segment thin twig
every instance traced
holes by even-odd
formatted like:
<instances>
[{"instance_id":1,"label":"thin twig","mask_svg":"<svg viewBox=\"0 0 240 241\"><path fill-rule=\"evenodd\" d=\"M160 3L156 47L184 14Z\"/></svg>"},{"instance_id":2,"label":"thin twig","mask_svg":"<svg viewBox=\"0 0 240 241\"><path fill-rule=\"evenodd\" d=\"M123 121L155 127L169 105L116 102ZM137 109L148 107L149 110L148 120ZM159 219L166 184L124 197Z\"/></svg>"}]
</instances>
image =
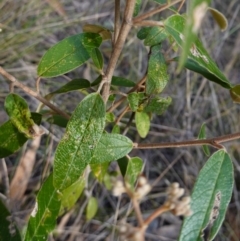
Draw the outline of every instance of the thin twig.
<instances>
[{"instance_id":1,"label":"thin twig","mask_svg":"<svg viewBox=\"0 0 240 241\"><path fill-rule=\"evenodd\" d=\"M157 26L164 27L164 25L162 21L145 20L142 21L134 23L134 26Z\"/></svg>"},{"instance_id":2,"label":"thin twig","mask_svg":"<svg viewBox=\"0 0 240 241\"><path fill-rule=\"evenodd\" d=\"M107 112L111 112L119 106L127 97L123 96L124 97L121 97L118 101L114 103L115 104L111 106L107 111ZM146 80L147 76L145 75L132 89L127 92L127 94L134 92L135 90L139 88L139 86L141 86Z\"/></svg>"},{"instance_id":3,"label":"thin twig","mask_svg":"<svg viewBox=\"0 0 240 241\"><path fill-rule=\"evenodd\" d=\"M145 19L152 16L153 15L162 11L182 1L183 0L178 0L174 1L168 4L166 4L150 11L141 15L138 16L133 19L133 23L136 24L136 22L140 22Z\"/></svg>"},{"instance_id":4,"label":"thin twig","mask_svg":"<svg viewBox=\"0 0 240 241\"><path fill-rule=\"evenodd\" d=\"M174 148L185 147L196 146L209 145L214 147L218 149L221 149L225 147L220 144L226 142L235 140L240 138L240 132L237 132L237 133L225 135L213 138L207 139L197 140L181 141L173 143L174 142L162 143L146 143L148 144L142 143L144 144L133 143L133 148L136 149L147 149L166 148Z\"/></svg>"},{"instance_id":5,"label":"thin twig","mask_svg":"<svg viewBox=\"0 0 240 241\"><path fill-rule=\"evenodd\" d=\"M182 8L185 2L185 0L182 0L182 1L177 11L180 12L181 8Z\"/></svg>"},{"instance_id":6,"label":"thin twig","mask_svg":"<svg viewBox=\"0 0 240 241\"><path fill-rule=\"evenodd\" d=\"M105 75L102 80L103 86L102 96L105 103L107 102L109 95L111 81L113 74L115 68L126 39L130 30L132 27L132 18L135 4L135 0L127 0L126 5L124 13L124 18L118 37L113 49L113 51L109 61L109 65L108 65L106 70Z\"/></svg>"},{"instance_id":7,"label":"thin twig","mask_svg":"<svg viewBox=\"0 0 240 241\"><path fill-rule=\"evenodd\" d=\"M151 222L163 213L168 211L170 210L168 206L164 205L160 207L156 210L144 221L144 225L147 227Z\"/></svg>"},{"instance_id":8,"label":"thin twig","mask_svg":"<svg viewBox=\"0 0 240 241\"><path fill-rule=\"evenodd\" d=\"M114 44L115 44L119 35L120 27L120 0L115 0L115 14L114 29Z\"/></svg>"},{"instance_id":9,"label":"thin twig","mask_svg":"<svg viewBox=\"0 0 240 241\"><path fill-rule=\"evenodd\" d=\"M2 177L3 187L5 188L4 192L5 190L5 194L8 198L9 194L9 184L8 171L6 163L4 158L0 158L0 169L2 172Z\"/></svg>"},{"instance_id":10,"label":"thin twig","mask_svg":"<svg viewBox=\"0 0 240 241\"><path fill-rule=\"evenodd\" d=\"M115 123L117 125L125 114L130 110L129 106L126 106L122 112L116 120Z\"/></svg>"},{"instance_id":11,"label":"thin twig","mask_svg":"<svg viewBox=\"0 0 240 241\"><path fill-rule=\"evenodd\" d=\"M132 113L123 131L122 135L126 135L134 118L135 114L135 112L132 112Z\"/></svg>"},{"instance_id":12,"label":"thin twig","mask_svg":"<svg viewBox=\"0 0 240 241\"><path fill-rule=\"evenodd\" d=\"M135 212L138 222L138 225L141 229L144 225L144 222L141 211L138 200L134 197L132 197L132 200L133 208Z\"/></svg>"},{"instance_id":13,"label":"thin twig","mask_svg":"<svg viewBox=\"0 0 240 241\"><path fill-rule=\"evenodd\" d=\"M36 89L37 93L40 93L40 88L39 88L41 77L39 77L36 81Z\"/></svg>"},{"instance_id":14,"label":"thin twig","mask_svg":"<svg viewBox=\"0 0 240 241\"><path fill-rule=\"evenodd\" d=\"M25 85L20 82L13 76L6 71L1 67L0 68L0 74L10 81L11 84L20 88L25 92L30 95L37 99L44 104L57 113L68 119L70 118L70 116L52 104L47 100L40 95L40 94L35 91L34 91Z\"/></svg>"}]
</instances>

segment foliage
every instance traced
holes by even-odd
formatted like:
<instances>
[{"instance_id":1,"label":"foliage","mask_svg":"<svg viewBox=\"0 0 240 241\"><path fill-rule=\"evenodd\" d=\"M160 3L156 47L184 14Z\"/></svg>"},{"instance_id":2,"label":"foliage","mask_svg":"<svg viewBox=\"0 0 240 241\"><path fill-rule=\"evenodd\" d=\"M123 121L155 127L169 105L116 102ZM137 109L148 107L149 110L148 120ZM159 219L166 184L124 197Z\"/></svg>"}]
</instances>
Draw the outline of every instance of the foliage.
<instances>
[{"instance_id":1,"label":"foliage","mask_svg":"<svg viewBox=\"0 0 240 241\"><path fill-rule=\"evenodd\" d=\"M30 112L27 101L17 94L11 93L5 98L5 109L10 119L0 126L0 158L6 157L14 153L21 148L28 139L35 138L43 134L40 124L44 120L62 127L66 128L65 132L56 149L54 159L53 170L48 176L37 194L35 207L30 216L24 237L25 241L46 239L55 227L57 218L72 208L78 200L89 178L86 174L89 166L95 180L108 188L112 178L112 185L116 196L126 193L131 198L138 221L137 231L144 237L145 229L153 219L167 211L171 212L176 215L186 215L178 240L199 240L204 239L213 240L222 225L229 202L231 198L233 186L233 166L229 155L221 144L229 139L229 135L218 138L206 139L205 125L202 126L197 140L167 144L157 143L134 143L132 133L128 131L130 126L135 127L140 137L146 138L151 127L151 120L156 115L164 116L172 101L171 97L164 92L165 88L171 81L169 67L172 62L178 62L180 71L184 67L203 76L209 80L230 91L230 95L235 102L239 102L239 86L233 86L210 56L197 35L202 20L207 10L211 12L222 30L227 27L227 21L219 11L209 7L210 1L193 0L190 5L188 15L180 15L175 9L172 15L161 21L154 21L148 22L144 19L145 15L140 13L142 1L136 1L136 5L129 0L124 13L125 18L119 30L116 24L113 38L110 29L97 25L88 24L83 27L84 32L65 38L50 48L41 59L37 71L39 77L51 78L66 74L91 60L92 68L98 76L95 80L88 80L83 78L73 79L56 90L49 93L42 100L41 112L37 113ZM129 157L131 149L138 149L193 146L200 145L209 158L199 174L191 196L190 205L188 198L181 198L183 190L174 184L172 188L180 194L168 194L166 202L145 220L139 214L140 207L139 202L151 190L151 186L143 175L143 160L139 157ZM149 49L147 70L145 75L140 81L112 75L116 64L132 25L140 26L137 36ZM50 100L55 96L70 92L80 90L86 96L78 103L74 111L69 115L52 106ZM89 221L98 215L98 199L92 196L87 197L86 220ZM103 41L111 41L117 40L113 44L112 56L107 62L101 46ZM10 239L11 234L7 228L8 223L3 222L4 228L0 233L0 239L20 240L18 230L15 237ZM117 180L116 175L110 172L109 166L113 161L117 161L121 181ZM172 1L158 1L156 3L166 7L159 10L170 9L173 5ZM118 126L125 114L129 119L124 131ZM123 235L128 240L138 240L132 233L127 232ZM44 104L51 108L53 112L49 112L46 119L44 113ZM1 202L0 208L5 216L10 215ZM220 150L210 155L209 145ZM166 51L166 45L172 52ZM39 95L32 95L39 99ZM14 83L19 87L23 85ZM131 18L131 24L127 23ZM120 110L119 106L125 107Z\"/></svg>"}]
</instances>

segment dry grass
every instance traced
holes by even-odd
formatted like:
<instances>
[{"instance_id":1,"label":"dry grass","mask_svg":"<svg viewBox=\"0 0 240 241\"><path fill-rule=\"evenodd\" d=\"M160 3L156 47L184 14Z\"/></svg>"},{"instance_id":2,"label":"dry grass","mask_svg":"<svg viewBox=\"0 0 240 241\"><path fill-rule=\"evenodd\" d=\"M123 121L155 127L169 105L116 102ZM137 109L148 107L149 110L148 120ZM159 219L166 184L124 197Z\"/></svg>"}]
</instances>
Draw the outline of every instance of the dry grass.
<instances>
[{"instance_id":1,"label":"dry grass","mask_svg":"<svg viewBox=\"0 0 240 241\"><path fill-rule=\"evenodd\" d=\"M86 22L91 23L102 24L107 27L113 28L113 1L76 1L60 0L65 12L58 13L56 8L52 8L47 1L27 0L16 1L12 0L1 0L0 5L0 25L2 29L0 41L0 65L23 82L29 86L34 87L37 76L36 71L37 65L41 57L48 48L65 37L81 32L83 26ZM207 135L212 137L239 131L239 106L232 103L228 91L206 80L200 76L187 71L178 76L174 72L175 66L170 66L171 80L163 94L172 96L173 103L167 112L162 116L153 118L151 130L146 142L175 141L196 138L202 122L207 123ZM184 148L149 151L134 151L131 155L138 155L143 158L145 165L145 174L152 183L174 162L174 165L157 184L151 193L142 205L144 215L148 214L163 202L163 192L169 183L176 181L190 193L200 169L207 159L200 148ZM64 241L85 240L117 240L112 225L116 223L115 216L116 210L121 218L125 215L128 208L128 199L123 198L120 203L101 185L90 179L89 188L99 201L99 210L97 216L89 222L85 221L84 210L87 204L86 197L82 196L73 210L69 212L59 219L55 235L48 240ZM205 18L201 35L205 46L233 84L238 84L240 76L239 68L240 38L240 3L236 1L224 1L216 0L212 5L225 14L229 22L229 29L225 32L221 33L210 17ZM15 208L18 224L22 227L26 221L34 201L34 192L38 190L41 182L51 169L55 147L64 130L44 122L44 126L50 130L51 134L43 137L37 152L36 162L20 206ZM240 212L240 184L239 143L235 141L225 145L233 160L236 181L232 200L223 226L215 240L222 241L239 240ZM147 50L135 36L136 30L129 37L115 73L137 81L146 71ZM167 213L152 223L147 232L147 240L175 240L182 220ZM70 79L78 77L92 78L96 76L90 69L88 64L65 76L41 81L41 91L43 95L62 85ZM73 110L82 97L83 93L76 92L64 95L54 98L55 103L64 110ZM0 124L7 118L3 110L4 99L10 90L7 83L0 75ZM6 159L9 177L11 181L20 158L24 150ZM39 103L19 90L15 90L29 100L31 110L35 111ZM104 44L102 48L106 59L111 51L109 45ZM136 135L135 128L130 128L130 134L137 137L134 141L143 141ZM154 5L144 1L142 11ZM132 215L127 219L134 223L136 219ZM4 192L4 185L0 185L0 192Z\"/></svg>"}]
</instances>

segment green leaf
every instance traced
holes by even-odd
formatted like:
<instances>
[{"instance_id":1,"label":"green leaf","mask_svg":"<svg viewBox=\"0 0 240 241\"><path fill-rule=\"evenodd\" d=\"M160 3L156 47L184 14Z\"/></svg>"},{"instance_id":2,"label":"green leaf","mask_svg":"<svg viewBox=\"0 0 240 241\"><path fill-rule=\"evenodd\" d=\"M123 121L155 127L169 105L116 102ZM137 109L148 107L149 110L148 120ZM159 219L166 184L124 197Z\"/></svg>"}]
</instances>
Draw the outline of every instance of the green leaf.
<instances>
[{"instance_id":1,"label":"green leaf","mask_svg":"<svg viewBox=\"0 0 240 241\"><path fill-rule=\"evenodd\" d=\"M3 241L22 241L20 233L15 224L14 219L11 215L11 214L2 202L0 198L0 222L1 226L0 231L0 240Z\"/></svg>"},{"instance_id":2,"label":"green leaf","mask_svg":"<svg viewBox=\"0 0 240 241\"><path fill-rule=\"evenodd\" d=\"M160 47L159 45L151 47L151 51L150 58L148 64L148 69L146 85L146 92L148 95L161 93L165 87L168 81L169 77L167 71L167 66L164 57L160 51Z\"/></svg>"},{"instance_id":3,"label":"green leaf","mask_svg":"<svg viewBox=\"0 0 240 241\"><path fill-rule=\"evenodd\" d=\"M120 134L120 126L118 125L114 125L112 130L112 134Z\"/></svg>"},{"instance_id":4,"label":"green leaf","mask_svg":"<svg viewBox=\"0 0 240 241\"><path fill-rule=\"evenodd\" d=\"M31 117L31 113L28 107L27 103L23 98L16 94L11 93L6 97L4 106L6 111L9 116L12 123L18 130L18 131L22 133L28 138L33 138L37 136L42 135L44 132L36 125Z\"/></svg>"},{"instance_id":5,"label":"green leaf","mask_svg":"<svg viewBox=\"0 0 240 241\"><path fill-rule=\"evenodd\" d=\"M111 112L107 112L106 115L106 121L112 123L110 122L114 122L115 121L115 117L113 113Z\"/></svg>"},{"instance_id":6,"label":"green leaf","mask_svg":"<svg viewBox=\"0 0 240 241\"><path fill-rule=\"evenodd\" d=\"M127 98L129 103L129 105L132 111L134 111L134 112L138 110L140 105L145 101L143 100L147 98L146 97L145 93L141 92L137 93L135 92L133 92L129 94Z\"/></svg>"},{"instance_id":7,"label":"green leaf","mask_svg":"<svg viewBox=\"0 0 240 241\"><path fill-rule=\"evenodd\" d=\"M210 80L220 85L225 88L230 89L232 86L223 74L219 74L219 72L217 75L211 72L212 71L204 66L199 65L199 63L195 61L190 58L189 57L185 63L185 68L186 68L200 74L209 80ZM178 60L177 56L176 58L172 60Z\"/></svg>"},{"instance_id":8,"label":"green leaf","mask_svg":"<svg viewBox=\"0 0 240 241\"><path fill-rule=\"evenodd\" d=\"M96 198L92 197L90 197L88 201L86 212L86 217L87 221L91 220L96 214L98 209L98 202Z\"/></svg>"},{"instance_id":9,"label":"green leaf","mask_svg":"<svg viewBox=\"0 0 240 241\"><path fill-rule=\"evenodd\" d=\"M113 76L112 78L111 85L117 86L130 87L134 87L135 85L136 84L132 81L122 77Z\"/></svg>"},{"instance_id":10,"label":"green leaf","mask_svg":"<svg viewBox=\"0 0 240 241\"><path fill-rule=\"evenodd\" d=\"M91 84L91 86L94 86L99 85L102 79L102 75L99 75Z\"/></svg>"},{"instance_id":11,"label":"green leaf","mask_svg":"<svg viewBox=\"0 0 240 241\"><path fill-rule=\"evenodd\" d=\"M64 39L52 47L45 53L40 62L38 66L38 75L42 77L53 77L61 75L66 73L80 66L88 60L93 49L99 47L102 41L102 37L98 34L94 33L82 33Z\"/></svg>"},{"instance_id":12,"label":"green leaf","mask_svg":"<svg viewBox=\"0 0 240 241\"><path fill-rule=\"evenodd\" d=\"M166 4L167 2L167 0L152 0L155 2L161 4Z\"/></svg>"},{"instance_id":13,"label":"green leaf","mask_svg":"<svg viewBox=\"0 0 240 241\"><path fill-rule=\"evenodd\" d=\"M134 87L135 85L136 84L132 81L122 77L113 76L111 81L111 85L117 86L128 87ZM99 84L100 83L102 79L102 75L99 75L91 84L91 86L95 86Z\"/></svg>"},{"instance_id":14,"label":"green leaf","mask_svg":"<svg viewBox=\"0 0 240 241\"><path fill-rule=\"evenodd\" d=\"M61 204L60 198L60 194L53 186L53 175L51 174L43 184L37 196L37 200L34 209L31 214L30 219L28 223L27 230L25 236L25 241L30 241L47 240L48 235L54 228L56 224L56 219L59 213L60 208Z\"/></svg>"},{"instance_id":15,"label":"green leaf","mask_svg":"<svg viewBox=\"0 0 240 241\"><path fill-rule=\"evenodd\" d=\"M148 33L144 41L144 45L149 46L153 46L159 44L164 40L167 38L167 34L164 29L163 27L155 26L156 27L152 27L150 31Z\"/></svg>"},{"instance_id":16,"label":"green leaf","mask_svg":"<svg viewBox=\"0 0 240 241\"><path fill-rule=\"evenodd\" d=\"M143 111L146 112L152 112L157 114L158 115L162 115L166 110L168 108L172 101L171 97L163 98L157 96L152 98L148 101L148 102L146 106L144 107Z\"/></svg>"},{"instance_id":17,"label":"green leaf","mask_svg":"<svg viewBox=\"0 0 240 241\"><path fill-rule=\"evenodd\" d=\"M143 166L143 162L141 158L137 157L133 157L129 159L128 162L126 173L124 177L125 181L129 183L132 188L134 188L134 185L139 175L142 171Z\"/></svg>"},{"instance_id":18,"label":"green leaf","mask_svg":"<svg viewBox=\"0 0 240 241\"><path fill-rule=\"evenodd\" d=\"M214 19L217 23L221 30L224 31L226 30L228 26L228 22L225 16L220 12L216 9L209 7L208 9L211 13Z\"/></svg>"},{"instance_id":19,"label":"green leaf","mask_svg":"<svg viewBox=\"0 0 240 241\"><path fill-rule=\"evenodd\" d=\"M210 80L215 82L222 86L222 87L230 89L231 85L229 81L219 69L215 63L211 58L201 43L197 38L195 42L195 43L191 46L187 61L184 66L189 69L204 75L204 76ZM183 32L185 24L185 20L182 16L178 15L174 15L170 17L165 21L165 30L173 37L177 44L181 47L182 45L182 41L183 41L185 37L184 38ZM174 60L178 60L177 58Z\"/></svg>"},{"instance_id":20,"label":"green leaf","mask_svg":"<svg viewBox=\"0 0 240 241\"><path fill-rule=\"evenodd\" d=\"M93 93L84 98L76 108L71 117L66 128L66 132L58 145L55 155L54 164L54 170L53 174L54 178L54 185L57 189L62 190L66 188L78 180L79 177L89 163L93 155L94 150L98 144L100 138L101 138L105 123L105 106L103 101L100 95L96 93Z\"/></svg>"},{"instance_id":21,"label":"green leaf","mask_svg":"<svg viewBox=\"0 0 240 241\"><path fill-rule=\"evenodd\" d=\"M233 176L233 168L232 163L228 154L223 150L219 150L212 155L207 162L203 168L200 172L191 197L191 209L193 214L185 219L182 228L180 236L179 241L190 241L194 240L199 241L203 240L201 236L204 235L204 240L213 240L220 228L225 217L226 211L232 195L234 177ZM209 234L207 238L207 233Z\"/></svg>"},{"instance_id":22,"label":"green leaf","mask_svg":"<svg viewBox=\"0 0 240 241\"><path fill-rule=\"evenodd\" d=\"M206 135L205 128L206 124L204 123L203 123L200 129L199 136L198 134L198 139L206 139ZM206 156L210 156L210 151L208 146L206 145L201 146L203 147L203 150L206 155Z\"/></svg>"},{"instance_id":23,"label":"green leaf","mask_svg":"<svg viewBox=\"0 0 240 241\"><path fill-rule=\"evenodd\" d=\"M13 124L11 120L10 120L1 125L0 128L0 158L2 158L10 155L16 152L19 148L23 146L24 144L28 139L23 133L19 132L19 130ZM36 124L39 125L41 122L41 115L37 113L31 113L31 117Z\"/></svg>"},{"instance_id":24,"label":"green leaf","mask_svg":"<svg viewBox=\"0 0 240 241\"><path fill-rule=\"evenodd\" d=\"M109 162L103 162L105 163L95 164L90 164L91 168L92 171L97 180L101 183L102 183L106 174L108 170L109 164Z\"/></svg>"},{"instance_id":25,"label":"green leaf","mask_svg":"<svg viewBox=\"0 0 240 241\"><path fill-rule=\"evenodd\" d=\"M140 40L142 40L146 38L151 29L151 27L143 27L138 31L137 36Z\"/></svg>"},{"instance_id":26,"label":"green leaf","mask_svg":"<svg viewBox=\"0 0 240 241\"><path fill-rule=\"evenodd\" d=\"M144 112L136 112L135 115L136 127L138 132L140 136L140 137L145 138L147 135L149 131L150 127L150 118L148 114Z\"/></svg>"},{"instance_id":27,"label":"green leaf","mask_svg":"<svg viewBox=\"0 0 240 241\"><path fill-rule=\"evenodd\" d=\"M131 151L133 146L132 141L128 138L122 135L117 134L113 134L103 133L103 134L97 145L95 150L94 151L94 155L90 162L90 164L94 164L95 163L99 164L101 163L108 162L119 159L127 154Z\"/></svg>"},{"instance_id":28,"label":"green leaf","mask_svg":"<svg viewBox=\"0 0 240 241\"><path fill-rule=\"evenodd\" d=\"M111 174L107 172L104 176L103 182L105 187L106 187L106 189L110 191L111 190L113 189L113 185L114 185L112 181L113 177L112 179L113 174L112 176Z\"/></svg>"},{"instance_id":29,"label":"green leaf","mask_svg":"<svg viewBox=\"0 0 240 241\"><path fill-rule=\"evenodd\" d=\"M122 175L124 177L126 173L129 159L127 156L125 156L117 160L118 164L119 167Z\"/></svg>"},{"instance_id":30,"label":"green leaf","mask_svg":"<svg viewBox=\"0 0 240 241\"><path fill-rule=\"evenodd\" d=\"M66 128L68 121L69 120L64 117L60 115L56 115L54 114L49 118L48 117L47 121L52 124L54 124L61 127Z\"/></svg>"},{"instance_id":31,"label":"green leaf","mask_svg":"<svg viewBox=\"0 0 240 241\"><path fill-rule=\"evenodd\" d=\"M87 24L83 26L83 32L92 33L99 33L97 34L101 35L102 39L105 40L112 39L111 32L110 30L106 28L99 25Z\"/></svg>"},{"instance_id":32,"label":"green leaf","mask_svg":"<svg viewBox=\"0 0 240 241\"><path fill-rule=\"evenodd\" d=\"M133 16L136 17L138 15L142 2L142 0L136 0L136 3L135 4Z\"/></svg>"},{"instance_id":33,"label":"green leaf","mask_svg":"<svg viewBox=\"0 0 240 241\"><path fill-rule=\"evenodd\" d=\"M230 89L230 94L233 101L233 102L238 103L240 103L240 85L238 85L234 86L234 87Z\"/></svg>"},{"instance_id":34,"label":"green leaf","mask_svg":"<svg viewBox=\"0 0 240 241\"><path fill-rule=\"evenodd\" d=\"M183 67L192 46L192 45L195 41L196 40L198 31L201 25L201 23L206 13L211 0L194 0L190 1L188 14L186 24L183 32L184 40L182 46L182 52L180 57L179 66L178 68L180 69Z\"/></svg>"},{"instance_id":35,"label":"green leaf","mask_svg":"<svg viewBox=\"0 0 240 241\"><path fill-rule=\"evenodd\" d=\"M54 95L59 94L66 93L72 91L87 88L91 87L90 86L90 82L88 80L84 79L73 79L55 91L50 93L45 96L46 99L50 100Z\"/></svg>"},{"instance_id":36,"label":"green leaf","mask_svg":"<svg viewBox=\"0 0 240 241\"><path fill-rule=\"evenodd\" d=\"M78 199L82 193L84 189L85 185L85 181L86 182L83 176L82 175L77 181L67 188L62 191L61 200L61 208L59 214L59 216L71 209L75 204Z\"/></svg>"},{"instance_id":37,"label":"green leaf","mask_svg":"<svg viewBox=\"0 0 240 241\"><path fill-rule=\"evenodd\" d=\"M103 68L103 58L102 54L98 48L94 48L91 53L91 57L93 61L93 62L97 69L102 70Z\"/></svg>"}]
</instances>

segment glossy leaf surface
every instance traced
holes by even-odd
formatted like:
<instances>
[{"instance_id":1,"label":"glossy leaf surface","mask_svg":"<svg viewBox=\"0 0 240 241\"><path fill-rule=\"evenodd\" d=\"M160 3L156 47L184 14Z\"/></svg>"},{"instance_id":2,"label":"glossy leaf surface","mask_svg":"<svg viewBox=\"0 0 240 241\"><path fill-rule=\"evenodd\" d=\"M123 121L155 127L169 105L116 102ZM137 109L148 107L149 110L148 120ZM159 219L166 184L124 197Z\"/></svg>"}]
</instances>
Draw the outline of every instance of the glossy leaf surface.
<instances>
[{"instance_id":1,"label":"glossy leaf surface","mask_svg":"<svg viewBox=\"0 0 240 241\"><path fill-rule=\"evenodd\" d=\"M151 29L151 27L143 27L138 31L137 36L140 40L142 40L146 38Z\"/></svg>"},{"instance_id":2,"label":"glossy leaf surface","mask_svg":"<svg viewBox=\"0 0 240 241\"><path fill-rule=\"evenodd\" d=\"M146 92L148 95L161 93L165 87L168 81L169 77L167 71L167 65L166 65L164 57L160 51L160 46L152 46L151 51L150 58L148 64L148 69L146 85Z\"/></svg>"},{"instance_id":3,"label":"glossy leaf surface","mask_svg":"<svg viewBox=\"0 0 240 241\"><path fill-rule=\"evenodd\" d=\"M66 128L68 121L69 120L64 117L60 115L55 115L55 114L53 115L49 118L47 120L49 123L54 124L61 127Z\"/></svg>"},{"instance_id":4,"label":"glossy leaf surface","mask_svg":"<svg viewBox=\"0 0 240 241\"><path fill-rule=\"evenodd\" d=\"M90 86L90 82L88 80L84 79L73 79L55 91L50 93L45 96L46 99L50 100L54 95L59 94L65 93L76 90L80 89L89 88Z\"/></svg>"},{"instance_id":5,"label":"glossy leaf surface","mask_svg":"<svg viewBox=\"0 0 240 241\"><path fill-rule=\"evenodd\" d=\"M121 77L113 76L112 79L111 84L115 86L131 87L134 87L135 85L135 83L131 80Z\"/></svg>"},{"instance_id":6,"label":"glossy leaf surface","mask_svg":"<svg viewBox=\"0 0 240 241\"><path fill-rule=\"evenodd\" d=\"M129 159L127 156L125 156L117 160L118 164L119 167L122 175L124 177L126 173Z\"/></svg>"},{"instance_id":7,"label":"glossy leaf surface","mask_svg":"<svg viewBox=\"0 0 240 241\"><path fill-rule=\"evenodd\" d=\"M19 132L19 130L13 124L11 120L9 120L0 126L0 158L2 158L10 155L14 153L21 148L28 139L23 133ZM39 125L40 125L41 121L41 115L37 113L31 113L31 117L36 124Z\"/></svg>"},{"instance_id":8,"label":"glossy leaf surface","mask_svg":"<svg viewBox=\"0 0 240 241\"><path fill-rule=\"evenodd\" d=\"M59 212L61 203L60 199L60 195L57 191L53 186L53 175L51 174L43 184L38 194L35 206L32 212L28 223L27 230L25 236L25 241L33 241L46 240L49 233L54 229Z\"/></svg>"},{"instance_id":9,"label":"glossy leaf surface","mask_svg":"<svg viewBox=\"0 0 240 241\"><path fill-rule=\"evenodd\" d=\"M100 138L101 138L105 123L105 106L103 101L100 95L96 93L93 93L84 98L76 108L71 117L66 128L66 132L58 145L55 155L54 164L54 185L57 189L62 190L66 188L78 180L79 177L89 163L93 155L94 150L98 144Z\"/></svg>"},{"instance_id":10,"label":"glossy leaf surface","mask_svg":"<svg viewBox=\"0 0 240 241\"><path fill-rule=\"evenodd\" d=\"M211 0L191 0L189 3L189 7L186 24L185 27L183 31L184 40L182 44L182 50L179 63L179 70L183 67L191 48L195 41L197 37L197 34L201 25L202 21L203 20L206 13Z\"/></svg>"},{"instance_id":11,"label":"glossy leaf surface","mask_svg":"<svg viewBox=\"0 0 240 241\"><path fill-rule=\"evenodd\" d=\"M98 48L96 48L92 50L91 55L92 60L97 69L102 70L103 66L103 58L102 54Z\"/></svg>"},{"instance_id":12,"label":"glossy leaf surface","mask_svg":"<svg viewBox=\"0 0 240 241\"><path fill-rule=\"evenodd\" d=\"M80 66L88 60L93 49L99 47L102 41L102 37L96 33L82 33L64 39L52 47L45 53L40 62L38 66L38 75L42 77L52 77L61 75L66 73Z\"/></svg>"},{"instance_id":13,"label":"glossy leaf surface","mask_svg":"<svg viewBox=\"0 0 240 241\"><path fill-rule=\"evenodd\" d=\"M16 226L14 221L14 217L12 217L10 213L0 199L0 225L1 223L0 230L0 240L3 241L22 241L20 233Z\"/></svg>"},{"instance_id":14,"label":"glossy leaf surface","mask_svg":"<svg viewBox=\"0 0 240 241\"><path fill-rule=\"evenodd\" d=\"M189 69L202 74L205 73L205 77L217 83L223 87L226 88L230 89L231 85L229 81L219 69L215 63L211 58L201 43L197 38L195 42L195 43L191 46L187 61L185 65ZM182 46L182 42L185 41L185 36L184 38L183 32L186 20L182 16L178 15L174 15L170 17L165 21L165 28L168 33L173 37L176 42L180 47Z\"/></svg>"},{"instance_id":15,"label":"glossy leaf surface","mask_svg":"<svg viewBox=\"0 0 240 241\"><path fill-rule=\"evenodd\" d=\"M111 35L111 31L108 29L103 27L103 26L91 24L87 24L83 26L83 32L90 33L97 33L101 36L103 40L107 40L112 38Z\"/></svg>"},{"instance_id":16,"label":"glossy leaf surface","mask_svg":"<svg viewBox=\"0 0 240 241\"><path fill-rule=\"evenodd\" d=\"M135 85L136 84L132 81L128 79L122 77L114 76L113 76L111 81L111 85L117 86L128 87L134 87ZM102 76L101 75L91 83L91 86L95 86L99 84L100 84L101 80L102 80Z\"/></svg>"},{"instance_id":17,"label":"glossy leaf surface","mask_svg":"<svg viewBox=\"0 0 240 241\"><path fill-rule=\"evenodd\" d=\"M220 228L225 217L226 211L232 195L234 177L233 176L233 166L229 156L224 150L219 150L212 155L204 166L200 172L191 197L191 209L193 214L185 219L182 228L179 240L182 241L193 241L191 240L201 241L203 235L205 240L213 240Z\"/></svg>"},{"instance_id":18,"label":"glossy leaf surface","mask_svg":"<svg viewBox=\"0 0 240 241\"><path fill-rule=\"evenodd\" d=\"M94 155L90 163L91 164L96 163L100 164L101 163L108 162L119 159L127 154L131 151L133 146L132 141L128 138L122 135L116 134L111 134L103 133L103 134L97 145L95 150L94 151Z\"/></svg>"}]
</instances>

